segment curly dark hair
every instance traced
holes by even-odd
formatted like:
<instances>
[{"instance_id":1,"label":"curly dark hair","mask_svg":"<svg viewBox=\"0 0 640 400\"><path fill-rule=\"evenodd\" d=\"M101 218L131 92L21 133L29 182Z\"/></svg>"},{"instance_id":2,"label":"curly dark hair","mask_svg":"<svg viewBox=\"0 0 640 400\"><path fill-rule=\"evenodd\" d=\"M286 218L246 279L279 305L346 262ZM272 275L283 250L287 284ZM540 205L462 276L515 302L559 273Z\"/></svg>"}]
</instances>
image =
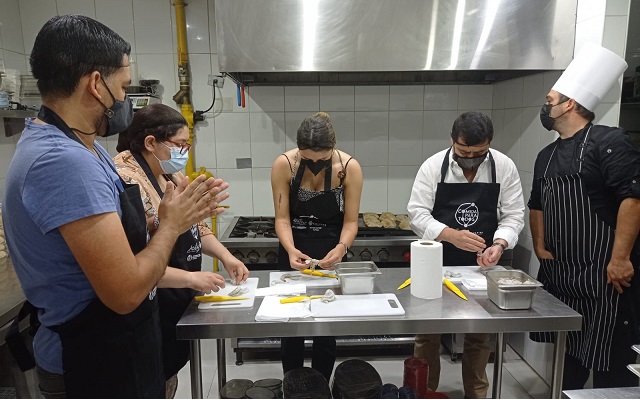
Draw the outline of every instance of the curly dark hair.
<instances>
[{"instance_id":1,"label":"curly dark hair","mask_svg":"<svg viewBox=\"0 0 640 400\"><path fill-rule=\"evenodd\" d=\"M153 104L136 111L132 123L126 131L120 133L116 150L120 152L127 150L140 153L145 150L144 140L147 136L152 135L159 141L164 141L175 135L180 129L188 125L186 120L181 113L170 107L163 104Z\"/></svg>"}]
</instances>

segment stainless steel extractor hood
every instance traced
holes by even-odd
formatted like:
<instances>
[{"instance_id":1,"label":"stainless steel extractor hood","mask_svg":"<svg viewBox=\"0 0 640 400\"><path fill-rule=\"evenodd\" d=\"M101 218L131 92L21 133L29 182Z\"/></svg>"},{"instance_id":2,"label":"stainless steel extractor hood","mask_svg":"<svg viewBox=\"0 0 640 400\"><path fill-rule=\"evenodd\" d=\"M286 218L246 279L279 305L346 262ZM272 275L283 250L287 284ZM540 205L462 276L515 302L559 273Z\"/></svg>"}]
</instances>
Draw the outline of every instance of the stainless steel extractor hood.
<instances>
[{"instance_id":1,"label":"stainless steel extractor hood","mask_svg":"<svg viewBox=\"0 0 640 400\"><path fill-rule=\"evenodd\" d=\"M577 0L279 0L215 0L215 8L219 63L219 70L248 85L273 84L417 84L440 83L489 83L546 70L560 70L566 68L573 56Z\"/></svg>"}]
</instances>

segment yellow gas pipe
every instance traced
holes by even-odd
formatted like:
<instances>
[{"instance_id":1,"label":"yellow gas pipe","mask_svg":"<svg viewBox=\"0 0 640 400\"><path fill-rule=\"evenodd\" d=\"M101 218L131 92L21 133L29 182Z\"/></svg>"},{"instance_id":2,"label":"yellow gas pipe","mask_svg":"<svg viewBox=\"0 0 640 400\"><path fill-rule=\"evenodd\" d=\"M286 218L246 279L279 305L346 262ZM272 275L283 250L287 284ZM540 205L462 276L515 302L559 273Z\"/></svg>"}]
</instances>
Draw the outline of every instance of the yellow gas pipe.
<instances>
[{"instance_id":1,"label":"yellow gas pipe","mask_svg":"<svg viewBox=\"0 0 640 400\"><path fill-rule=\"evenodd\" d=\"M191 80L187 47L186 25L185 12L184 8L185 4L183 0L174 0L177 32L177 37L178 75L180 88L178 92L173 96L173 100L181 107L181 113L187 122L189 130L189 144L195 145L194 124L194 111L191 103L190 84ZM203 173L208 177L214 177L211 173L207 171L205 167L200 167L199 171L195 171L195 150L191 149L186 167L186 174L191 181ZM211 216L212 223L211 230L217 238L217 217ZM215 272L219 272L218 260L214 257L213 268Z\"/></svg>"}]
</instances>

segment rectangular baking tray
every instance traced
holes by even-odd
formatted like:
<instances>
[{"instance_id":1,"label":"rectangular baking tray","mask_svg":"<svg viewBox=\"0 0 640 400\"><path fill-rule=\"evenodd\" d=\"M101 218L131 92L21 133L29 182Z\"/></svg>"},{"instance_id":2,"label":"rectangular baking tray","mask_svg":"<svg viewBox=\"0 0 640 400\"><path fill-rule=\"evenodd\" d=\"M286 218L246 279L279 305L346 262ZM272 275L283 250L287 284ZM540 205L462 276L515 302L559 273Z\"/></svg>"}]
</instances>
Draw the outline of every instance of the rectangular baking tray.
<instances>
[{"instance_id":1,"label":"rectangular baking tray","mask_svg":"<svg viewBox=\"0 0 640 400\"><path fill-rule=\"evenodd\" d=\"M528 309L532 306L534 292L536 288L544 285L520 270L506 270L504 271L489 271L486 273L487 285L487 293L490 300L496 304L499 308L507 310ZM517 280L521 282L531 281L533 284L511 284L497 283L501 278L505 278Z\"/></svg>"},{"instance_id":2,"label":"rectangular baking tray","mask_svg":"<svg viewBox=\"0 0 640 400\"><path fill-rule=\"evenodd\" d=\"M381 272L375 263L370 261L364 261L360 262L343 262L335 264L335 269L340 281L341 290L343 294L368 294L373 293L375 277L381 274Z\"/></svg>"}]
</instances>

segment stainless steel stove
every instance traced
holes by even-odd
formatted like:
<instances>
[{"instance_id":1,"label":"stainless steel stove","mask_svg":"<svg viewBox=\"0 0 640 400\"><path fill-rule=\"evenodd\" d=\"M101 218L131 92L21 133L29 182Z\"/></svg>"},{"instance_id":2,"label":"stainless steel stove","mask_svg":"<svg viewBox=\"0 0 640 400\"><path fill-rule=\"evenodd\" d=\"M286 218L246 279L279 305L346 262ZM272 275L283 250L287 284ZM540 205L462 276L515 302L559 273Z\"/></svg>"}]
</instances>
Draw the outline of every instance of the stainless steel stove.
<instances>
[{"instance_id":1,"label":"stainless steel stove","mask_svg":"<svg viewBox=\"0 0 640 400\"><path fill-rule=\"evenodd\" d=\"M275 269L277 263L279 242L276 235L274 224L275 218L266 216L235 217L220 238L220 242L236 257L244 262L249 268L258 269ZM360 215L358 234L347 255L348 261L374 261L380 267L408 266L410 259L410 243L418 238L412 231L399 229L373 228L365 227Z\"/></svg>"}]
</instances>

